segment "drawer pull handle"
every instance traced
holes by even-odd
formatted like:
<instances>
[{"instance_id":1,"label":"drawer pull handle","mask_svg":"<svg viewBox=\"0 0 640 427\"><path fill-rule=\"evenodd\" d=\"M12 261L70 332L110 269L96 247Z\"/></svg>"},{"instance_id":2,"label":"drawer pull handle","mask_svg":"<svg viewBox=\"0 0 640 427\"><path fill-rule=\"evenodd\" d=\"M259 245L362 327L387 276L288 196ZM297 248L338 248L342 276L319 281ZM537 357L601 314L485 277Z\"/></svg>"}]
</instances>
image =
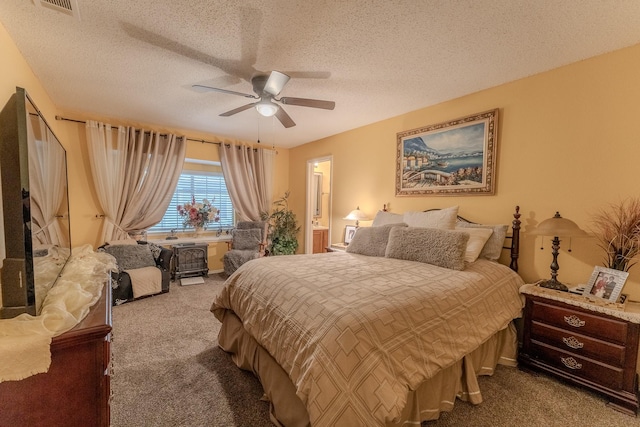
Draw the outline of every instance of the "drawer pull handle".
<instances>
[{"instance_id":1,"label":"drawer pull handle","mask_svg":"<svg viewBox=\"0 0 640 427\"><path fill-rule=\"evenodd\" d=\"M572 336L568 338L564 337L562 339L565 344L569 347L573 349L579 349L583 348L584 344L576 339L576 338Z\"/></svg>"},{"instance_id":2,"label":"drawer pull handle","mask_svg":"<svg viewBox=\"0 0 640 427\"><path fill-rule=\"evenodd\" d=\"M574 315L570 315L572 316L564 316L564 318L565 322L571 326L576 327L581 327L585 326L586 322L582 320L578 317Z\"/></svg>"},{"instance_id":3,"label":"drawer pull handle","mask_svg":"<svg viewBox=\"0 0 640 427\"><path fill-rule=\"evenodd\" d=\"M561 358L562 363L563 363L567 368L577 370L582 369L582 364L578 362L572 357L567 357L569 358Z\"/></svg>"}]
</instances>

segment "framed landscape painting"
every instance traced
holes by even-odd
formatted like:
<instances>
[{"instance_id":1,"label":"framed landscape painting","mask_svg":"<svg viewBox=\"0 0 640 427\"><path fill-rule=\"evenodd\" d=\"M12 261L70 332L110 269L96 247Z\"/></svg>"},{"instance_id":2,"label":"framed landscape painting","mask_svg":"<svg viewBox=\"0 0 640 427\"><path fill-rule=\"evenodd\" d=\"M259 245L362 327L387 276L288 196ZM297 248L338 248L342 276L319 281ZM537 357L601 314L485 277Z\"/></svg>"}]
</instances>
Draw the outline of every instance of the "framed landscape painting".
<instances>
[{"instance_id":1,"label":"framed landscape painting","mask_svg":"<svg viewBox=\"0 0 640 427\"><path fill-rule=\"evenodd\" d=\"M498 108L462 118L397 133L396 196L443 195L492 195L495 191L495 179L497 144Z\"/></svg>"}]
</instances>

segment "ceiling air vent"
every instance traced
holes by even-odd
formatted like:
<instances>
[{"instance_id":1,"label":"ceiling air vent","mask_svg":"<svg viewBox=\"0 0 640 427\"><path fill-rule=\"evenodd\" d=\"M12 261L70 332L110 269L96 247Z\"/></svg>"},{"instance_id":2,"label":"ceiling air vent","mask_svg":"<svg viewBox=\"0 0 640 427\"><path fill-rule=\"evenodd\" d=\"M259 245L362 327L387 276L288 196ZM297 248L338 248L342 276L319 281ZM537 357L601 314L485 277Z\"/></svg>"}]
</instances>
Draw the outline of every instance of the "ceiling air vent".
<instances>
[{"instance_id":1,"label":"ceiling air vent","mask_svg":"<svg viewBox=\"0 0 640 427\"><path fill-rule=\"evenodd\" d=\"M32 0L36 7L43 7L51 9L65 14L74 17L80 21L80 16L78 7L77 0Z\"/></svg>"}]
</instances>

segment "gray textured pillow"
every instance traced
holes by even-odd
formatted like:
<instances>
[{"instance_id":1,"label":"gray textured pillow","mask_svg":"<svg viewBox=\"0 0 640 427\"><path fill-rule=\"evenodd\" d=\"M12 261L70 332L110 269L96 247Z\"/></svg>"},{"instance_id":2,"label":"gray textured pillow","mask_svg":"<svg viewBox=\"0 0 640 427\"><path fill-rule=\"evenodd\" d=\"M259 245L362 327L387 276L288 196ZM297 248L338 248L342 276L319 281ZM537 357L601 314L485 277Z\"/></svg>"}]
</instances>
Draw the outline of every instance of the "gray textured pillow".
<instances>
[{"instance_id":1,"label":"gray textured pillow","mask_svg":"<svg viewBox=\"0 0 640 427\"><path fill-rule=\"evenodd\" d=\"M481 258L496 261L500 258L509 225L494 225L474 224L462 222L458 222L455 228L488 228L493 230L493 233L485 244L479 256Z\"/></svg>"},{"instance_id":2,"label":"gray textured pillow","mask_svg":"<svg viewBox=\"0 0 640 427\"><path fill-rule=\"evenodd\" d=\"M385 255L386 257L421 262L456 270L463 270L465 266L464 258L469 234L434 228L400 227L395 227L391 229Z\"/></svg>"},{"instance_id":3,"label":"gray textured pillow","mask_svg":"<svg viewBox=\"0 0 640 427\"><path fill-rule=\"evenodd\" d=\"M145 267L155 266L156 264L149 246L145 244L128 245L108 245L104 247L104 251L115 257L119 270L128 270Z\"/></svg>"},{"instance_id":4,"label":"gray textured pillow","mask_svg":"<svg viewBox=\"0 0 640 427\"><path fill-rule=\"evenodd\" d=\"M406 227L406 224L402 223L395 224L389 224L373 227L359 227L353 238L347 247L345 252L371 256L384 257L387 245L390 230L394 227Z\"/></svg>"},{"instance_id":5,"label":"gray textured pillow","mask_svg":"<svg viewBox=\"0 0 640 427\"><path fill-rule=\"evenodd\" d=\"M233 250L254 250L258 253L262 233L260 229L252 228L250 229L235 229L233 232Z\"/></svg>"}]
</instances>

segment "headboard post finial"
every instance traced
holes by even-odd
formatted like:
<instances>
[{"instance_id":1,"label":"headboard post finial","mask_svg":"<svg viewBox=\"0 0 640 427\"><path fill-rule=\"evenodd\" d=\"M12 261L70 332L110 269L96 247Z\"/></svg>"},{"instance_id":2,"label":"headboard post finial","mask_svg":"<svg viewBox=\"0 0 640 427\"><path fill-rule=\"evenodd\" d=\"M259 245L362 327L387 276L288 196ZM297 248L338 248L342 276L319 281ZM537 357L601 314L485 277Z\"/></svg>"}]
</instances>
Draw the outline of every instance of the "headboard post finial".
<instances>
[{"instance_id":1,"label":"headboard post finial","mask_svg":"<svg viewBox=\"0 0 640 427\"><path fill-rule=\"evenodd\" d=\"M514 219L512 222L512 236L511 255L511 259L510 268L517 272L518 270L519 246L519 235L521 222L519 218L521 215L519 211L521 207L517 206L515 208L515 212L513 215Z\"/></svg>"}]
</instances>

